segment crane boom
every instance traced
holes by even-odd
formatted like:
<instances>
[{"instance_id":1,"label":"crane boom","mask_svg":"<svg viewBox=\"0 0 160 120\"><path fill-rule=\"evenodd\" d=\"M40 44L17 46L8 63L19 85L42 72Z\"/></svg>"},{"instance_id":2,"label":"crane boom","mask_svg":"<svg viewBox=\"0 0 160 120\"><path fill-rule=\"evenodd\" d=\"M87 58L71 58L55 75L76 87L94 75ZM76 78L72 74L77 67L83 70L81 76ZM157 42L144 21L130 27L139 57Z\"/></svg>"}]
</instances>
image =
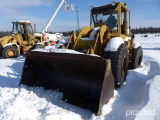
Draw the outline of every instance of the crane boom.
<instances>
[{"instance_id":1,"label":"crane boom","mask_svg":"<svg viewBox=\"0 0 160 120\"><path fill-rule=\"evenodd\" d=\"M61 0L61 1L57 8L47 23L42 32L43 33L48 31L48 28L55 17L57 13L61 7L63 3L66 5L66 1L65 0Z\"/></svg>"}]
</instances>

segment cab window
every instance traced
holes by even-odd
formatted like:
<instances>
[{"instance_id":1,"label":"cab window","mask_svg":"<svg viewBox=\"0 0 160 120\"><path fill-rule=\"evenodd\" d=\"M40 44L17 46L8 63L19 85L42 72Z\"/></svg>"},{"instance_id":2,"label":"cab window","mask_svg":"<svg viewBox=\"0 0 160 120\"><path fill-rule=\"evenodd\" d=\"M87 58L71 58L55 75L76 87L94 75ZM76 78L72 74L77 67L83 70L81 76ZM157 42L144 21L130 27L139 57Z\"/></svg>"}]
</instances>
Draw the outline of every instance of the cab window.
<instances>
[{"instance_id":1,"label":"cab window","mask_svg":"<svg viewBox=\"0 0 160 120\"><path fill-rule=\"evenodd\" d=\"M28 30L28 34L33 34L33 32L31 24L28 24L27 26Z\"/></svg>"}]
</instances>

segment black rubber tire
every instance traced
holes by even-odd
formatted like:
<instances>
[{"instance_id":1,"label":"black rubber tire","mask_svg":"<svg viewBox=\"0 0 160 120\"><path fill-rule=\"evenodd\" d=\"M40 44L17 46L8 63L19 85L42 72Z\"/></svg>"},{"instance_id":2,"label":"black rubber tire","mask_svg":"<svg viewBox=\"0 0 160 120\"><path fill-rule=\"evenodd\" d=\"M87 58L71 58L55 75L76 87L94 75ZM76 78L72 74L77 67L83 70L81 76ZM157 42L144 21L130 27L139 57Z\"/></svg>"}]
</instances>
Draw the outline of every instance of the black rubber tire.
<instances>
[{"instance_id":1,"label":"black rubber tire","mask_svg":"<svg viewBox=\"0 0 160 120\"><path fill-rule=\"evenodd\" d=\"M8 46L4 48L3 48L2 52L2 56L4 59L7 58L14 58L19 56L19 53L17 48L13 46ZM9 51L13 52L14 55L10 56L9 53Z\"/></svg>"},{"instance_id":2,"label":"black rubber tire","mask_svg":"<svg viewBox=\"0 0 160 120\"><path fill-rule=\"evenodd\" d=\"M141 66L141 64L143 56L143 51L141 46L137 47L139 48L133 48L132 51L131 62L129 63L129 67L127 68L131 69L135 69Z\"/></svg>"},{"instance_id":3,"label":"black rubber tire","mask_svg":"<svg viewBox=\"0 0 160 120\"><path fill-rule=\"evenodd\" d=\"M125 44L121 44L116 52L112 52L108 51L105 53L105 58L110 59L111 59L111 63L112 71L115 81L115 88L117 88L121 87L126 79L127 71L128 71L128 67L129 59L128 52L127 48Z\"/></svg>"},{"instance_id":4,"label":"black rubber tire","mask_svg":"<svg viewBox=\"0 0 160 120\"><path fill-rule=\"evenodd\" d=\"M41 48L43 48L45 47L41 44L34 44L31 48L30 50Z\"/></svg>"}]
</instances>

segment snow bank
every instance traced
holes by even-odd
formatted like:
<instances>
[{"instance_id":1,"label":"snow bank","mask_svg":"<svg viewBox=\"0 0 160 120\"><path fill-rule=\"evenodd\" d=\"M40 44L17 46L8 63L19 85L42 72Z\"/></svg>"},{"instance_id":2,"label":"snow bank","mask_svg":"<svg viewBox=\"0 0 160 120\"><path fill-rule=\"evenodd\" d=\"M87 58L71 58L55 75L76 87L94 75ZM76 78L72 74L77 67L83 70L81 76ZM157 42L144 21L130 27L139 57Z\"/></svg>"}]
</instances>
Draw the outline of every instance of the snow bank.
<instances>
[{"instance_id":1,"label":"snow bank","mask_svg":"<svg viewBox=\"0 0 160 120\"><path fill-rule=\"evenodd\" d=\"M160 100L159 102L160 96L159 94L160 90L160 80L159 82L160 73L159 68L160 70L160 63L148 57L145 57L142 65L140 68L133 70L129 70L128 73L126 83L119 89L114 91L114 98L111 99L103 108L102 115L99 117L95 116L93 117L92 115L92 120L97 120L101 118L100 120L134 120L136 117L136 120L146 120L159 120L160 116ZM148 113L147 115L141 111L147 111Z\"/></svg>"},{"instance_id":2,"label":"snow bank","mask_svg":"<svg viewBox=\"0 0 160 120\"><path fill-rule=\"evenodd\" d=\"M103 106L102 111L102 116L97 116L89 110L78 107L67 103L66 101L62 101L63 94L57 90L46 90L40 87L28 87L23 85L19 86L20 79L25 57L22 57L10 59L0 59L0 120L16 120L20 119L39 120L84 120L141 120L160 120L160 60L160 56L158 56L160 49L154 48L154 41L151 40L147 43L151 43L151 48L146 46L143 44L145 48L144 51L143 61L141 67L133 70L129 70L127 76L125 84L120 88L114 91L114 95L111 99L107 104Z\"/></svg>"},{"instance_id":3,"label":"snow bank","mask_svg":"<svg viewBox=\"0 0 160 120\"><path fill-rule=\"evenodd\" d=\"M0 119L3 120L17 120L21 119L38 120L61 120L67 120L65 119L73 120L77 119L78 120L85 119L89 119L92 113L92 112L89 111L67 103L64 101L62 101L63 95L63 93L62 93L57 90L45 90L44 88L40 87L28 87L23 85L19 86L20 79L23 66L25 58L23 57L18 57L20 58L12 59L1 59L0 62L1 69L0 70Z\"/></svg>"},{"instance_id":4,"label":"snow bank","mask_svg":"<svg viewBox=\"0 0 160 120\"><path fill-rule=\"evenodd\" d=\"M148 101L145 106L141 109L135 118L135 120L144 120L142 119L149 120L160 120L160 102L158 100L160 97L160 86L159 88L160 84L160 75L155 75L154 77L147 82L148 87L149 85L148 91L149 89L149 94L146 94L147 98L148 96Z\"/></svg>"}]
</instances>

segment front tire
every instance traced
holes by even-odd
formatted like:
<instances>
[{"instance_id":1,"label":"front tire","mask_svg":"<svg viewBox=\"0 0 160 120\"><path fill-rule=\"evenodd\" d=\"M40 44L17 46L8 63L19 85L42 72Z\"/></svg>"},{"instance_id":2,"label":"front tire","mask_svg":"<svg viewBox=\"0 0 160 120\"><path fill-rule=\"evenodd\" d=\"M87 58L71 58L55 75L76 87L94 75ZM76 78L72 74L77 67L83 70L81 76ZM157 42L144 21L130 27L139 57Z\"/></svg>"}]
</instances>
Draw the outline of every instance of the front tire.
<instances>
[{"instance_id":1,"label":"front tire","mask_svg":"<svg viewBox=\"0 0 160 120\"><path fill-rule=\"evenodd\" d=\"M129 61L128 52L127 48L125 44L121 44L118 49L118 50L114 52L112 51L107 51L105 55L105 58L110 59L111 59L111 63L112 71L115 81L115 88L121 87L126 79L126 77L128 69L128 63Z\"/></svg>"},{"instance_id":2,"label":"front tire","mask_svg":"<svg viewBox=\"0 0 160 120\"><path fill-rule=\"evenodd\" d=\"M7 58L14 58L19 56L19 53L17 48L13 46L8 46L4 48L3 48L2 52L2 56L4 59Z\"/></svg>"}]
</instances>

